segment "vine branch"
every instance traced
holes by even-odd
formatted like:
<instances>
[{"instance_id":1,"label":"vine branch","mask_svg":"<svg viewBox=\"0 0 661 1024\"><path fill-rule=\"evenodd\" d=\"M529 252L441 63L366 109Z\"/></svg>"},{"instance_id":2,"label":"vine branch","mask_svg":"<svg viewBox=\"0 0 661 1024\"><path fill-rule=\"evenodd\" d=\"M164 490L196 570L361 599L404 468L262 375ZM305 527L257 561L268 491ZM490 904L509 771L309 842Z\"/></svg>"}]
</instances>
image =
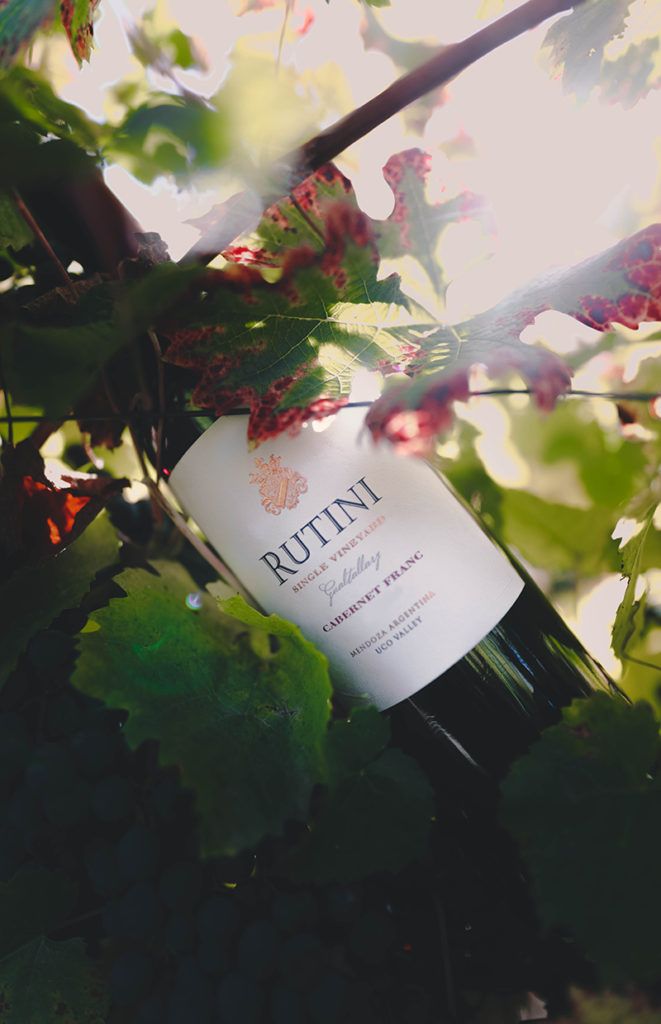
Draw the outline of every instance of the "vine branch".
<instances>
[{"instance_id":1,"label":"vine branch","mask_svg":"<svg viewBox=\"0 0 661 1024\"><path fill-rule=\"evenodd\" d=\"M70 277L29 208L16 188L11 188L12 197L21 216L34 235L53 265L62 283L75 299L75 291Z\"/></svg>"},{"instance_id":2,"label":"vine branch","mask_svg":"<svg viewBox=\"0 0 661 1024\"><path fill-rule=\"evenodd\" d=\"M487 54L558 13L577 6L585 0L529 0L520 7L508 13L460 42L442 48L435 56L401 77L380 93L278 161L261 198L265 208L289 193L315 171L417 99L447 82ZM221 252L240 234L251 227L254 214L253 205L247 201L248 193L243 192L232 198L231 211L200 237L181 259L180 263L207 263Z\"/></svg>"}]
</instances>

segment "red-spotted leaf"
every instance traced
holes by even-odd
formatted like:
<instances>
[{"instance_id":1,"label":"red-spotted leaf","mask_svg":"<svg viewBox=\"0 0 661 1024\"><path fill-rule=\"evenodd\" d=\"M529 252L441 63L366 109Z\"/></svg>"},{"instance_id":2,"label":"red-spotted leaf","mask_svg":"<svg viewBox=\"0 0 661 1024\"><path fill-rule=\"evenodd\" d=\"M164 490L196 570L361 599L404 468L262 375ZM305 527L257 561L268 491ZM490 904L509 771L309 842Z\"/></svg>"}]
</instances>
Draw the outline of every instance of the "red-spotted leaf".
<instances>
[{"instance_id":1,"label":"red-spotted leaf","mask_svg":"<svg viewBox=\"0 0 661 1024\"><path fill-rule=\"evenodd\" d=\"M295 190L292 197L267 211L253 239L225 253L232 262L223 270L204 275L204 298L184 302L160 329L170 338L167 360L199 371L199 381L192 395L193 402L221 414L241 404L250 407L249 437L257 442L314 416L325 415L348 396L353 371L360 366L378 368L405 360L416 349L419 335L430 329L430 324L416 324L395 275L378 280L379 256L372 224L358 208L348 181L332 167L326 167ZM260 268L269 266L268 278Z\"/></svg>"},{"instance_id":2,"label":"red-spotted leaf","mask_svg":"<svg viewBox=\"0 0 661 1024\"><path fill-rule=\"evenodd\" d=\"M635 329L640 323L661 320L661 224L644 228L635 235L572 268L553 271L522 287L491 309L464 322L432 332L422 341L420 351L407 367L412 379L394 384L370 410L367 422L376 440L384 438L416 454L428 449L436 435L450 424L452 403L468 395L468 375L471 367L481 363L493 377L513 369L525 380L541 409L551 409L558 397L569 389L571 372L567 365L549 350L521 343L519 334L542 311L552 309L566 313L599 331L607 331L615 322Z\"/></svg>"},{"instance_id":3,"label":"red-spotted leaf","mask_svg":"<svg viewBox=\"0 0 661 1024\"><path fill-rule=\"evenodd\" d=\"M473 193L465 192L442 203L429 203L425 194L425 187L432 163L431 155L415 148L392 155L383 169L384 178L395 195L395 206L389 218L383 222L373 222L380 255L384 258L411 255L421 263L437 292L442 293L445 285L442 268L436 256L436 249L441 235L449 225L466 219L487 216L484 201Z\"/></svg>"},{"instance_id":4,"label":"red-spotted leaf","mask_svg":"<svg viewBox=\"0 0 661 1024\"><path fill-rule=\"evenodd\" d=\"M89 60L93 43L93 20L95 11L99 4L100 0L63 0L60 4L60 11L63 24L71 45L72 50L79 64L84 60Z\"/></svg>"},{"instance_id":5,"label":"red-spotted leaf","mask_svg":"<svg viewBox=\"0 0 661 1024\"><path fill-rule=\"evenodd\" d=\"M2 477L0 481L0 576L5 578L20 565L39 561L48 556L56 554L77 538L113 496L125 486L128 481L73 473L62 478L63 486L57 486L45 475L43 460L30 441L26 439L15 448L5 446L2 457Z\"/></svg>"},{"instance_id":6,"label":"red-spotted leaf","mask_svg":"<svg viewBox=\"0 0 661 1024\"><path fill-rule=\"evenodd\" d=\"M184 306L160 328L170 338L167 360L200 372L192 402L221 414L240 404L250 407L249 438L258 442L313 417L326 415L349 395L353 372L361 367L386 371L400 370L419 353L423 340L435 326L426 314L415 316L402 293L396 276L378 280L379 256L394 257L409 253L420 260L437 288L442 288L442 277L432 252L441 233L449 222L481 212L474 196L463 195L444 204L432 205L425 198L425 180L429 170L429 157L416 148L392 157L383 172L395 195L395 210L386 221L371 220L359 209L350 183L333 165L326 165L295 189L290 197L268 209L254 232L223 252L229 264L224 271L208 273L204 281L205 298Z\"/></svg>"}]
</instances>

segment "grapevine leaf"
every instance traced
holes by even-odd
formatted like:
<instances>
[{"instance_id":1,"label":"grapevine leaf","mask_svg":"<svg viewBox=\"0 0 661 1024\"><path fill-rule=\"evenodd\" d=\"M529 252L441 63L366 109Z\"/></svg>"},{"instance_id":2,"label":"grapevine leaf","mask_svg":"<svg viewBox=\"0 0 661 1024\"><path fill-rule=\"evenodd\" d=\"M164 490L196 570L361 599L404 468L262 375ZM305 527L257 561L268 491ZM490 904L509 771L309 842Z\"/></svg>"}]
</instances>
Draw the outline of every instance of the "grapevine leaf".
<instances>
[{"instance_id":1,"label":"grapevine leaf","mask_svg":"<svg viewBox=\"0 0 661 1024\"><path fill-rule=\"evenodd\" d=\"M599 331L607 331L615 322L633 328L644 322L661 319L661 225L655 224L572 268L553 271L520 288L491 309L464 322L429 333L407 368L413 379L392 385L371 409L366 421L377 441L383 438L411 451L427 451L436 435L450 424L452 402L468 397L468 374L472 365L483 364L492 375L514 370L524 378L540 407L549 410L570 385L571 374L568 366L552 352L520 342L520 333L542 310L553 309L567 314Z\"/></svg>"},{"instance_id":2,"label":"grapevine leaf","mask_svg":"<svg viewBox=\"0 0 661 1024\"><path fill-rule=\"evenodd\" d=\"M385 749L389 736L388 721L373 708L356 709L349 720L333 722L328 736L327 751L329 779L328 786L305 839L291 853L282 867L283 872L294 881L322 884L337 881L348 882L379 871L396 871L425 856L434 805L433 793L429 781L417 764L401 751L393 748Z\"/></svg>"},{"instance_id":3,"label":"grapevine leaf","mask_svg":"<svg viewBox=\"0 0 661 1024\"><path fill-rule=\"evenodd\" d=\"M30 867L19 870L9 881L0 883L0 917L2 924L0 935L0 958L5 958L27 943L64 922L75 907L78 888L65 876L40 867Z\"/></svg>"},{"instance_id":4,"label":"grapevine leaf","mask_svg":"<svg viewBox=\"0 0 661 1024\"><path fill-rule=\"evenodd\" d=\"M198 590L181 565L157 562L157 573L129 568L115 579L127 594L92 614L98 629L80 637L80 655L72 681L78 688L130 713L123 733L134 748L145 739L159 739L162 763L179 765L183 782L195 791L201 822L202 841L207 853L231 853L259 842L265 835L280 833L287 818L305 816L312 787L324 776L322 750L329 710L330 685L326 660L293 626L273 616L264 618L236 599L228 606L236 618L221 615L209 595L200 595L198 612L187 607L186 596Z\"/></svg>"},{"instance_id":5,"label":"grapevine leaf","mask_svg":"<svg viewBox=\"0 0 661 1024\"><path fill-rule=\"evenodd\" d=\"M621 549L622 573L627 579L626 590L617 611L613 626L611 646L617 658L624 658L629 643L639 630L644 609L644 595L639 599L635 598L638 580L641 572L643 552L648 535L652 527L655 509L652 505L644 518L639 532Z\"/></svg>"},{"instance_id":6,"label":"grapevine leaf","mask_svg":"<svg viewBox=\"0 0 661 1024\"><path fill-rule=\"evenodd\" d=\"M484 205L474 193L465 192L454 198L439 204L430 204L425 195L425 182L431 168L431 157L419 149L411 149L392 155L383 169L384 178L395 195L395 208L386 222L372 221L381 258L392 258L411 254L421 263L437 292L442 294L446 285L436 253L438 242L443 232L450 224L484 214Z\"/></svg>"},{"instance_id":7,"label":"grapevine leaf","mask_svg":"<svg viewBox=\"0 0 661 1024\"><path fill-rule=\"evenodd\" d=\"M586 574L617 569L616 544L610 539L614 523L612 513L597 507L583 509L544 500L523 490L503 489L500 509L503 519L503 537L506 543L512 545L534 566L556 572L575 572Z\"/></svg>"},{"instance_id":8,"label":"grapevine leaf","mask_svg":"<svg viewBox=\"0 0 661 1024\"><path fill-rule=\"evenodd\" d=\"M9 0L0 7L0 68L9 66L20 50L29 43L36 31L45 23L51 20L56 10L55 0Z\"/></svg>"},{"instance_id":9,"label":"grapevine leaf","mask_svg":"<svg viewBox=\"0 0 661 1024\"><path fill-rule=\"evenodd\" d=\"M10 247L17 252L32 241L33 237L32 232L20 214L12 197L6 189L0 189L0 250Z\"/></svg>"},{"instance_id":10,"label":"grapevine leaf","mask_svg":"<svg viewBox=\"0 0 661 1024\"><path fill-rule=\"evenodd\" d=\"M93 17L100 0L61 0L60 7L60 12L63 25L69 39L74 56L80 65L85 60L89 60L93 43Z\"/></svg>"},{"instance_id":11,"label":"grapevine leaf","mask_svg":"<svg viewBox=\"0 0 661 1024\"><path fill-rule=\"evenodd\" d=\"M626 108L631 108L650 91L661 86L661 76L658 71L661 58L661 34L656 36L632 43L618 59L605 62L602 67L601 82L601 91L605 100L614 103L619 103ZM661 31L660 24L657 31Z\"/></svg>"},{"instance_id":12,"label":"grapevine leaf","mask_svg":"<svg viewBox=\"0 0 661 1024\"><path fill-rule=\"evenodd\" d=\"M604 427L593 413L591 407L579 402L562 402L550 418L541 418L533 415L529 407L510 410L512 441L530 467L532 479L530 489L534 490L537 476L548 483L548 468L566 468L568 484L570 482L569 465L576 477L577 495L582 491L595 506L611 510L613 528L624 507L645 485L647 460L642 446L633 444L623 436L618 426Z\"/></svg>"},{"instance_id":13,"label":"grapevine leaf","mask_svg":"<svg viewBox=\"0 0 661 1024\"><path fill-rule=\"evenodd\" d=\"M160 12L157 8L144 14L140 25L135 26L129 30L129 39L133 53L144 67L153 67L159 74L171 75L175 66L186 70L195 69L206 70L206 65L203 57L193 39L178 28L168 28L161 24Z\"/></svg>"},{"instance_id":14,"label":"grapevine leaf","mask_svg":"<svg viewBox=\"0 0 661 1024\"><path fill-rule=\"evenodd\" d=\"M225 160L229 152L228 127L225 113L197 100L194 96L179 96L153 92L143 104L129 111L123 121L116 127L108 141L107 151L127 164L132 173L142 181L150 183L161 174L170 174L184 180L193 172L205 168L215 168Z\"/></svg>"},{"instance_id":15,"label":"grapevine leaf","mask_svg":"<svg viewBox=\"0 0 661 1024\"><path fill-rule=\"evenodd\" d=\"M418 67L438 53L438 46L422 41L410 41L400 39L388 33L370 8L389 6L389 0L378 0L375 4L366 0L361 32L366 50L377 50L389 56L397 69L403 73ZM444 102L446 95L446 86L440 86L430 91L414 102L406 106L402 112L407 129L422 134L429 119L435 108Z\"/></svg>"},{"instance_id":16,"label":"grapevine leaf","mask_svg":"<svg viewBox=\"0 0 661 1024\"><path fill-rule=\"evenodd\" d=\"M101 1024L105 1020L109 1001L98 970L87 955L83 940L52 941L40 935L0 961L0 1024L59 1024L64 1020L82 1024Z\"/></svg>"},{"instance_id":17,"label":"grapevine leaf","mask_svg":"<svg viewBox=\"0 0 661 1024\"><path fill-rule=\"evenodd\" d=\"M276 280L267 280L257 268L247 265L243 248L225 270L207 273L204 301L179 307L176 318L161 326L171 339L166 356L171 362L201 371L192 401L220 414L240 404L250 407L249 438L260 441L310 416L324 414L347 396L351 369L360 365L375 368L397 359L423 328L411 321L396 275L378 281L378 255L371 226L354 201L348 182L332 166L325 168L295 191L293 199L270 209L257 233L263 244L256 256L276 269Z\"/></svg>"},{"instance_id":18,"label":"grapevine leaf","mask_svg":"<svg viewBox=\"0 0 661 1024\"><path fill-rule=\"evenodd\" d=\"M3 609L1 654L0 659L0 687L4 682L16 659L34 633L47 626L65 609L76 607L87 592L96 573L116 561L118 546L114 531L105 518L98 518L71 545L52 557L23 567L4 579L0 585L0 605Z\"/></svg>"},{"instance_id":19,"label":"grapevine leaf","mask_svg":"<svg viewBox=\"0 0 661 1024\"><path fill-rule=\"evenodd\" d=\"M539 917L546 928L568 928L595 963L605 983L646 983L659 979L658 922L661 911L661 891L657 883L661 841L661 783L657 771L660 749L658 725L648 704L630 705L601 693L585 700L576 701L563 712L563 722L546 730L527 755L516 762L502 785L502 820L515 837L531 878Z\"/></svg>"},{"instance_id":20,"label":"grapevine leaf","mask_svg":"<svg viewBox=\"0 0 661 1024\"><path fill-rule=\"evenodd\" d=\"M610 41L624 32L627 16L632 0L585 0L572 11L555 22L547 32L543 45L549 48L551 65L556 76L561 73L564 91L576 94L580 99L586 99L594 87L599 83L604 59L604 50Z\"/></svg>"},{"instance_id":21,"label":"grapevine leaf","mask_svg":"<svg viewBox=\"0 0 661 1024\"><path fill-rule=\"evenodd\" d=\"M591 993L573 989L571 993L572 1012L571 1017L559 1019L557 1024L658 1024L658 1009L649 1007L640 993L634 997L617 995L613 993Z\"/></svg>"},{"instance_id":22,"label":"grapevine leaf","mask_svg":"<svg viewBox=\"0 0 661 1024\"><path fill-rule=\"evenodd\" d=\"M22 307L14 321L7 326L4 337L3 363L8 389L17 402L43 409L46 415L56 418L68 414L89 390L110 358L132 343L162 310L172 304L188 287L196 273L194 269L178 268L166 263L151 268L145 277L126 285L101 280L95 277L73 283L69 288L59 287Z\"/></svg>"},{"instance_id":23,"label":"grapevine leaf","mask_svg":"<svg viewBox=\"0 0 661 1024\"><path fill-rule=\"evenodd\" d=\"M0 120L19 120L23 126L29 125L43 136L51 135L74 142L83 148L94 151L98 148L99 136L99 127L86 116L80 108L63 100L55 94L48 82L36 71L17 65L0 80ZM22 178L17 184L24 186Z\"/></svg>"}]
</instances>

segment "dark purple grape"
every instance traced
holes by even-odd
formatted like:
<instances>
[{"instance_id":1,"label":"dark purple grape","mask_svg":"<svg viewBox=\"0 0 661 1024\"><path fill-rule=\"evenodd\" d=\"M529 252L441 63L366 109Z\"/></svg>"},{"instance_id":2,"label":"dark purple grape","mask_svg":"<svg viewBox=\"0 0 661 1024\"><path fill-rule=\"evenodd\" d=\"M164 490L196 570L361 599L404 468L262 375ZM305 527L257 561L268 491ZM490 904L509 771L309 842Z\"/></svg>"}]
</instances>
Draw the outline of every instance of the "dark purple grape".
<instances>
[{"instance_id":1,"label":"dark purple grape","mask_svg":"<svg viewBox=\"0 0 661 1024\"><path fill-rule=\"evenodd\" d=\"M92 804L94 812L101 821L111 822L120 821L130 816L134 806L134 797L133 788L129 780L122 776L116 775L111 775L102 779L93 790Z\"/></svg>"},{"instance_id":2,"label":"dark purple grape","mask_svg":"<svg viewBox=\"0 0 661 1024\"><path fill-rule=\"evenodd\" d=\"M110 988L113 1001L119 1006L128 1006L134 1003L147 994L153 981L154 967L152 958L140 950L132 950L121 955L113 964L110 975Z\"/></svg>"},{"instance_id":3,"label":"dark purple grape","mask_svg":"<svg viewBox=\"0 0 661 1024\"><path fill-rule=\"evenodd\" d=\"M350 987L346 978L338 971L326 971L307 994L307 1003L311 1018L314 1024L335 1024L339 1021L346 1020L349 1008Z\"/></svg>"},{"instance_id":4,"label":"dark purple grape","mask_svg":"<svg viewBox=\"0 0 661 1024\"><path fill-rule=\"evenodd\" d=\"M199 900L202 892L204 877L202 866L197 862L192 861L188 862L177 862L167 867L162 874L159 887L160 896L166 906L173 910L192 911Z\"/></svg>"},{"instance_id":5,"label":"dark purple grape","mask_svg":"<svg viewBox=\"0 0 661 1024\"><path fill-rule=\"evenodd\" d=\"M302 989L312 986L324 967L326 958L326 951L320 939L314 932L303 932L292 936L282 944L279 958L280 970L286 983L294 987Z\"/></svg>"},{"instance_id":6,"label":"dark purple grape","mask_svg":"<svg viewBox=\"0 0 661 1024\"><path fill-rule=\"evenodd\" d=\"M115 846L102 839L96 839L87 844L84 851L84 861L88 877L94 889L100 896L107 897L116 896L127 886L119 868Z\"/></svg>"},{"instance_id":7,"label":"dark purple grape","mask_svg":"<svg viewBox=\"0 0 661 1024\"><path fill-rule=\"evenodd\" d=\"M164 931L164 941L167 948L175 955L191 951L195 945L197 936L194 918L189 914L175 913L167 919Z\"/></svg>"},{"instance_id":8,"label":"dark purple grape","mask_svg":"<svg viewBox=\"0 0 661 1024\"><path fill-rule=\"evenodd\" d=\"M41 795L57 793L65 791L71 787L76 779L76 768L74 760L67 748L61 744L49 743L38 748L34 753L26 770L25 780L27 785L32 791Z\"/></svg>"},{"instance_id":9,"label":"dark purple grape","mask_svg":"<svg viewBox=\"0 0 661 1024\"><path fill-rule=\"evenodd\" d=\"M116 924L117 934L129 937L144 936L154 932L160 926L162 917L161 908L155 886L149 882L139 882L130 887L120 899L117 906L117 920Z\"/></svg>"},{"instance_id":10,"label":"dark purple grape","mask_svg":"<svg viewBox=\"0 0 661 1024\"><path fill-rule=\"evenodd\" d=\"M132 1024L163 1024L166 1012L166 994L159 989L148 994L135 1009L132 1019Z\"/></svg>"},{"instance_id":11,"label":"dark purple grape","mask_svg":"<svg viewBox=\"0 0 661 1024\"><path fill-rule=\"evenodd\" d=\"M204 901L198 910L196 916L197 927L201 938L211 940L220 943L228 943L239 927L241 916L237 901L233 897L215 894Z\"/></svg>"},{"instance_id":12,"label":"dark purple grape","mask_svg":"<svg viewBox=\"0 0 661 1024\"><path fill-rule=\"evenodd\" d=\"M273 920L278 928L285 932L296 932L310 927L316 923L318 916L318 909L316 897L310 890L296 892L281 892L276 894L273 900L272 907Z\"/></svg>"},{"instance_id":13,"label":"dark purple grape","mask_svg":"<svg viewBox=\"0 0 661 1024\"><path fill-rule=\"evenodd\" d=\"M307 1013L303 995L299 991L279 983L273 988L270 999L270 1005L269 1024L307 1024L309 1019Z\"/></svg>"},{"instance_id":14,"label":"dark purple grape","mask_svg":"<svg viewBox=\"0 0 661 1024\"><path fill-rule=\"evenodd\" d=\"M46 793L43 799L44 812L48 821L55 825L65 828L73 826L85 820L90 811L92 790L90 784L81 779L75 779L67 789Z\"/></svg>"},{"instance_id":15,"label":"dark purple grape","mask_svg":"<svg viewBox=\"0 0 661 1024\"><path fill-rule=\"evenodd\" d=\"M125 878L130 881L144 880L154 874L157 868L159 859L159 842L155 833L143 824L139 823L132 826L122 837L118 845L118 863Z\"/></svg>"},{"instance_id":16,"label":"dark purple grape","mask_svg":"<svg viewBox=\"0 0 661 1024\"><path fill-rule=\"evenodd\" d=\"M237 971L227 975L221 980L218 990L217 1004L219 1013L219 1024L261 1024L265 997L263 990L251 979Z\"/></svg>"},{"instance_id":17,"label":"dark purple grape","mask_svg":"<svg viewBox=\"0 0 661 1024\"><path fill-rule=\"evenodd\" d=\"M244 973L262 982L273 975L276 967L279 944L279 935L273 923L265 918L252 923L245 928L239 937L237 958L239 967Z\"/></svg>"},{"instance_id":18,"label":"dark purple grape","mask_svg":"<svg viewBox=\"0 0 661 1024\"><path fill-rule=\"evenodd\" d=\"M390 916L384 913L376 911L367 911L354 925L350 933L347 945L352 954L358 959L370 965L376 965L382 963L386 958L396 939L396 931L395 926Z\"/></svg>"},{"instance_id":19,"label":"dark purple grape","mask_svg":"<svg viewBox=\"0 0 661 1024\"><path fill-rule=\"evenodd\" d=\"M338 885L332 887L325 893L324 904L327 917L334 923L341 925L350 924L357 920L363 909L363 892L361 888L355 885Z\"/></svg>"},{"instance_id":20,"label":"dark purple grape","mask_svg":"<svg viewBox=\"0 0 661 1024\"><path fill-rule=\"evenodd\" d=\"M78 702L72 694L65 692L50 701L47 707L45 724L47 733L52 737L58 739L71 736L80 727L83 715Z\"/></svg>"},{"instance_id":21,"label":"dark purple grape","mask_svg":"<svg viewBox=\"0 0 661 1024\"><path fill-rule=\"evenodd\" d=\"M119 734L98 729L86 729L77 733L71 740L71 747L80 772L89 778L98 778L109 773L117 763L124 744L123 737Z\"/></svg>"}]
</instances>

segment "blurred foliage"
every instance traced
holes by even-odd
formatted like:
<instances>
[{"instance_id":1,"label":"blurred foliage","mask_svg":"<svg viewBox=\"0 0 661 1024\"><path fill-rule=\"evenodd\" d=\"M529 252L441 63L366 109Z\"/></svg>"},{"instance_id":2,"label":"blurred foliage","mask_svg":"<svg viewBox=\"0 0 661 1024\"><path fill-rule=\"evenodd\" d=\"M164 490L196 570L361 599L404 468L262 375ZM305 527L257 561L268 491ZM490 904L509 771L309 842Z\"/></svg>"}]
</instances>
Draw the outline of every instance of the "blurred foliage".
<instances>
[{"instance_id":1,"label":"blurred foliage","mask_svg":"<svg viewBox=\"0 0 661 1024\"><path fill-rule=\"evenodd\" d=\"M570 929L596 964L601 977L607 984L650 983L658 976L658 919L661 906L658 887L653 885L661 819L661 786L655 772L659 756L659 724L647 704L626 705L600 693L584 701L576 701L564 711L562 724L548 728L526 756L517 761L502 785L502 818L516 838L532 880L538 911L545 926Z\"/></svg>"},{"instance_id":2,"label":"blurred foliage","mask_svg":"<svg viewBox=\"0 0 661 1024\"><path fill-rule=\"evenodd\" d=\"M659 34L659 13L653 2L642 9L641 26L632 16L633 0L586 0L573 11L563 17L549 29L543 45L548 48L551 68L555 75L561 75L564 89L581 100L587 99L594 89L598 88L603 99L630 107L651 90L661 85L661 38ZM634 32L627 31L633 22Z\"/></svg>"}]
</instances>

